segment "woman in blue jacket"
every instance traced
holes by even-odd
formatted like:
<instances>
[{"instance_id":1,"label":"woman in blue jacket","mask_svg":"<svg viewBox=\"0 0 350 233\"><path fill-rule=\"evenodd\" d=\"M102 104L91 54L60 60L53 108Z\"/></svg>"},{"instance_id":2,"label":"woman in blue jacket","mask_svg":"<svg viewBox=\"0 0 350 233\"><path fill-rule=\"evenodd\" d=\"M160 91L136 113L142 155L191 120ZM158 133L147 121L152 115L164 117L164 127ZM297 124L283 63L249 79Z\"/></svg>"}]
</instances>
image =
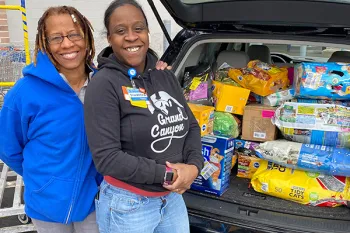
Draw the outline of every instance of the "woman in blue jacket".
<instances>
[{"instance_id":1,"label":"woman in blue jacket","mask_svg":"<svg viewBox=\"0 0 350 233\"><path fill-rule=\"evenodd\" d=\"M94 166L87 142L84 126L83 111L83 104L86 87L94 71L91 67L95 52L92 28L88 20L78 11L72 7L63 6L49 8L39 20L35 48L34 63L24 68L23 73L24 77L16 82L15 86L6 94L0 118L0 159L23 178L25 186L24 198L26 214L32 219L39 232L98 232L95 221L94 200L101 178Z\"/></svg>"},{"instance_id":2,"label":"woman in blue jacket","mask_svg":"<svg viewBox=\"0 0 350 233\"><path fill-rule=\"evenodd\" d=\"M94 71L92 65L95 50L91 24L79 11L71 6L50 7L43 15L39 21L35 48L34 63L26 67L23 71L24 77L16 82L15 86L7 93L0 115L0 159L23 178L25 185L24 197L26 214L31 217L39 233L54 233L58 232L71 233L97 233L94 200L102 178L96 171L88 145L84 125L83 103L86 88ZM160 64L163 70L167 64Z\"/></svg>"}]
</instances>

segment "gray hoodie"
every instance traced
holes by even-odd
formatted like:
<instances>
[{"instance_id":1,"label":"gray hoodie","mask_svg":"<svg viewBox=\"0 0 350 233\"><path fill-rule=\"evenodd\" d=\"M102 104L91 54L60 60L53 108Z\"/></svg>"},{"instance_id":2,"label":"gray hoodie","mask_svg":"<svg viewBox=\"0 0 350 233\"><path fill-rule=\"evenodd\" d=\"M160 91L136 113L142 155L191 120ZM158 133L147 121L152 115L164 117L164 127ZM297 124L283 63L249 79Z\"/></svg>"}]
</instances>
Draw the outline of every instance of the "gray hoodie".
<instances>
[{"instance_id":1,"label":"gray hoodie","mask_svg":"<svg viewBox=\"0 0 350 233\"><path fill-rule=\"evenodd\" d=\"M145 88L150 101L147 108L133 107L129 100L125 100L122 90L122 86L131 87L131 82L127 73L129 67L119 63L109 46L98 55L99 70L89 83L85 98L85 121L89 144L97 170L104 176L110 176L147 191L166 191L162 186L166 169L165 162L191 164L196 166L199 172L203 166L203 158L201 154L201 144L200 129L197 122L185 101L180 85L171 71L159 71L154 69L157 58L150 53L147 54L146 72L139 74L134 79L137 88Z\"/></svg>"}]
</instances>

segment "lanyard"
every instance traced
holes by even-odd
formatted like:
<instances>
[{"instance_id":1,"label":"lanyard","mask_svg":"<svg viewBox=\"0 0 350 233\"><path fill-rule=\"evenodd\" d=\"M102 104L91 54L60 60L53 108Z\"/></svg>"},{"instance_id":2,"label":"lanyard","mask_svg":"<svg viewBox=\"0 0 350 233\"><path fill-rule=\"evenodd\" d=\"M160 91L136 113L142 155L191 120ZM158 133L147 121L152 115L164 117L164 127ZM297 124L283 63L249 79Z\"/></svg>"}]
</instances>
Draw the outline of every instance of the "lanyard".
<instances>
[{"instance_id":1,"label":"lanyard","mask_svg":"<svg viewBox=\"0 0 350 233\"><path fill-rule=\"evenodd\" d=\"M128 74L133 88L135 89L136 87L135 83L133 79L135 76L136 78L137 73L135 69L134 68L130 68L128 71Z\"/></svg>"}]
</instances>

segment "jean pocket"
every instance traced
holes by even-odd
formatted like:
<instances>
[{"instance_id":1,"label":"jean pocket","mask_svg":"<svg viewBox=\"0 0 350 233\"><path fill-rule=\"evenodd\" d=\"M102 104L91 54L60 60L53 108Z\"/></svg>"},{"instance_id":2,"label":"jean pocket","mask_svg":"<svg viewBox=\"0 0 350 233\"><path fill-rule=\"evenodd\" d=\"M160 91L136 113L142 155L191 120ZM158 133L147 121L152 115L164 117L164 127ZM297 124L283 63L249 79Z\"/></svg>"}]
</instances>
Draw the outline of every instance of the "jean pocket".
<instances>
[{"instance_id":1,"label":"jean pocket","mask_svg":"<svg viewBox=\"0 0 350 233\"><path fill-rule=\"evenodd\" d=\"M110 206L111 210L112 210L118 213L128 213L133 212L139 209L142 204L141 198L138 198L133 196L129 197L124 195L116 194L114 194L112 198Z\"/></svg>"}]
</instances>

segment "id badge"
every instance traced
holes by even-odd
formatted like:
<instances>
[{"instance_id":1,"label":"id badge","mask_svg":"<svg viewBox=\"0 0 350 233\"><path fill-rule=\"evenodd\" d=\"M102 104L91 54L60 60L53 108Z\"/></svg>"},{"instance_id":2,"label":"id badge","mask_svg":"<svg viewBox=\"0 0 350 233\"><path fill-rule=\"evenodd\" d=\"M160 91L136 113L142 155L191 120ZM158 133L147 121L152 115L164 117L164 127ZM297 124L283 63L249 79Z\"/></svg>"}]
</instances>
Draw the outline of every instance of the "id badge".
<instances>
[{"instance_id":1,"label":"id badge","mask_svg":"<svg viewBox=\"0 0 350 233\"><path fill-rule=\"evenodd\" d=\"M137 107L143 108L147 108L147 106L148 98L146 93L137 88L127 87L124 86L122 87L125 100L126 100L130 101L131 105Z\"/></svg>"}]
</instances>

